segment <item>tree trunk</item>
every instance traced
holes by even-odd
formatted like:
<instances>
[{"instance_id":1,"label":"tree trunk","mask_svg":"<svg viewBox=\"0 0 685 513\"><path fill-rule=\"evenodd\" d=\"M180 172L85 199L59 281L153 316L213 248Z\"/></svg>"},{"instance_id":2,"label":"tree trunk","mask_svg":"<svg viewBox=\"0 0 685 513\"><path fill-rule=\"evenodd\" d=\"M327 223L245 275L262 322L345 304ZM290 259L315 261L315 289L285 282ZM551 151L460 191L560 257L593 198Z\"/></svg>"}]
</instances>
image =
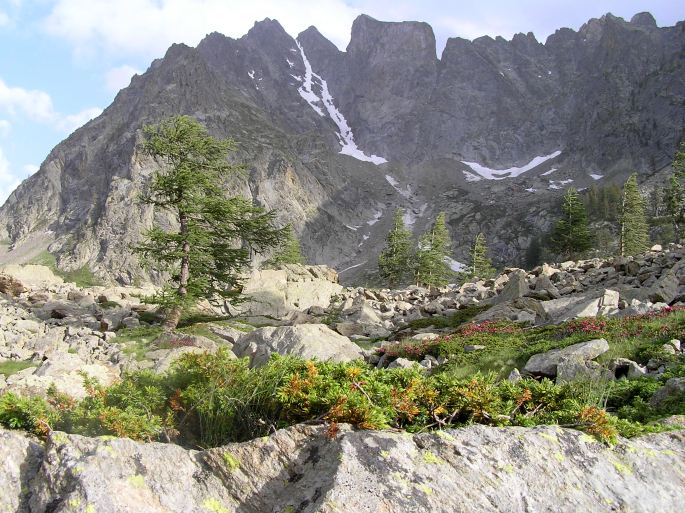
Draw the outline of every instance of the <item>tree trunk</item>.
<instances>
[{"instance_id":1,"label":"tree trunk","mask_svg":"<svg viewBox=\"0 0 685 513\"><path fill-rule=\"evenodd\" d=\"M181 266L179 278L179 286L177 290L179 298L179 302L183 303L186 296L190 269L189 268L189 258L190 246L186 236L188 235L187 214L181 211L179 214L180 229L179 233L184 237L182 252ZM167 314L164 324L164 330L169 331L174 330L177 326L180 320L182 313L182 307L178 305L171 308Z\"/></svg>"}]
</instances>

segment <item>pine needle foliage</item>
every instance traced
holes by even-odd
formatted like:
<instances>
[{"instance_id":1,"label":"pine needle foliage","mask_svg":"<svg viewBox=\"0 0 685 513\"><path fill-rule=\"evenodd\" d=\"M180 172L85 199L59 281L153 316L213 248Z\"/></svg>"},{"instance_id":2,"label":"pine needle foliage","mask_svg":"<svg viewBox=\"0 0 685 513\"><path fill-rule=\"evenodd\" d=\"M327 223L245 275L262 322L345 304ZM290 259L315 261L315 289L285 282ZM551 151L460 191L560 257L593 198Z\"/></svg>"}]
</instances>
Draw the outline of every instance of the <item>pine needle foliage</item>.
<instances>
[{"instance_id":1,"label":"pine needle foliage","mask_svg":"<svg viewBox=\"0 0 685 513\"><path fill-rule=\"evenodd\" d=\"M592 247L592 237L589 229L586 209L575 188L568 188L564 195L562 205L562 216L557 222L553 230L550 240L551 248L555 253L574 259L578 257L587 251Z\"/></svg>"},{"instance_id":2,"label":"pine needle foliage","mask_svg":"<svg viewBox=\"0 0 685 513\"><path fill-rule=\"evenodd\" d=\"M223 188L226 178L241 168L229 163L226 156L236 148L232 141L216 139L196 120L188 116L176 116L165 120L157 125L144 127L143 151L160 165L141 197L142 202L173 214L178 222L178 227L170 230L156 225L145 233L142 242L134 248L146 268L170 275L168 283L161 292L147 299L162 306L167 312L165 327L173 329L177 325L183 311L204 298L218 303L239 301L241 289L239 274L249 263L251 250L261 252L281 241L282 231L273 227L274 214L253 205L251 201L239 196L227 197Z\"/></svg>"},{"instance_id":3,"label":"pine needle foliage","mask_svg":"<svg viewBox=\"0 0 685 513\"><path fill-rule=\"evenodd\" d=\"M634 255L646 251L649 247L649 243L648 226L644 210L644 200L639 191L637 183L637 174L632 174L626 182L624 186L622 202L621 224L620 237L620 255L625 256Z\"/></svg>"},{"instance_id":4,"label":"pine needle foliage","mask_svg":"<svg viewBox=\"0 0 685 513\"><path fill-rule=\"evenodd\" d=\"M412 250L411 231L405 228L403 217L403 213L401 209L397 209L394 215L393 222L393 226L386 238L386 245L379 255L378 264L380 276L392 287L403 284L408 278L410 274L412 256Z\"/></svg>"},{"instance_id":5,"label":"pine needle foliage","mask_svg":"<svg viewBox=\"0 0 685 513\"><path fill-rule=\"evenodd\" d=\"M491 261L487 255L488 249L485 235L481 232L476 237L470 254L471 260L466 272L463 276L464 279L471 279L475 278L486 279L493 277L496 273Z\"/></svg>"},{"instance_id":6,"label":"pine needle foliage","mask_svg":"<svg viewBox=\"0 0 685 513\"><path fill-rule=\"evenodd\" d=\"M434 223L430 230L429 230L421 236L417 253L414 274L417 285L432 286L446 286L455 274L447 263L446 260L450 253L451 242L445 221L445 213L443 212L438 214Z\"/></svg>"},{"instance_id":7,"label":"pine needle foliage","mask_svg":"<svg viewBox=\"0 0 685 513\"><path fill-rule=\"evenodd\" d=\"M300 243L295 234L291 224L290 224L285 227L283 234L283 240L274 255L264 263L264 267L269 268L277 268L287 264L305 264L305 260L302 254Z\"/></svg>"}]
</instances>

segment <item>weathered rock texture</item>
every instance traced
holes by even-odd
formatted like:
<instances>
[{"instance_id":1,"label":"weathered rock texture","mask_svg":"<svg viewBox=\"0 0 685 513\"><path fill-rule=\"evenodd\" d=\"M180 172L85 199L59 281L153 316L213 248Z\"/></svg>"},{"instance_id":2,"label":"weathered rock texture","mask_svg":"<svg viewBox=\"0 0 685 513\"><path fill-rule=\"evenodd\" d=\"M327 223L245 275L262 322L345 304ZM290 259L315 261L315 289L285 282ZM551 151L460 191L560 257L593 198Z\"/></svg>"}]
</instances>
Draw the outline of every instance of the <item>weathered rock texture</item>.
<instances>
[{"instance_id":1,"label":"weathered rock texture","mask_svg":"<svg viewBox=\"0 0 685 513\"><path fill-rule=\"evenodd\" d=\"M2 462L0 466L0 504L17 513L59 512L172 512L185 513L228 512L253 513L296 511L303 513L528 512L622 511L626 513L675 511L685 500L685 432L679 431L654 435L630 441L622 440L611 449L580 432L552 427L502 429L477 426L439 433L412 435L389 432L352 431L344 426L336 439L326 438L324 427L296 426L261 439L199 452L173 445L154 443L144 444L125 439L88 438L54 432L50 437L43 457L41 448L18 433L0 431Z\"/></svg>"},{"instance_id":2,"label":"weathered rock texture","mask_svg":"<svg viewBox=\"0 0 685 513\"><path fill-rule=\"evenodd\" d=\"M174 220L133 201L157 165L140 153L141 127L175 113L195 115L215 136L235 138L241 151L234 158L248 164L248 172L229 181L227 188L277 212L279 223L293 223L309 262L340 268L343 282L361 278L373 266L396 207L405 208L406 220L418 237L439 211L446 211L457 259L464 261L477 232L486 232L498 263L518 263L534 235L549 229L558 196L570 181L577 187L621 181L635 169L643 180L667 167L683 134L685 83L685 23L659 29L650 14L643 13L627 21L609 14L587 22L577 31L561 28L542 44L531 33L515 35L511 41L486 36L470 41L451 37L438 60L432 28L423 22L384 23L362 15L354 22L349 47L342 53L312 26L294 39L274 20L261 21L237 41L214 32L193 48L175 44L119 94L101 116L85 125L52 150L38 172L24 182L0 210L0 238L11 240L11 251L1 258L8 261L28 260L47 248L57 256L60 268L73 269L86 265L101 276L132 284L141 272L129 248L154 221L168 227ZM464 161L507 172L487 178ZM515 168L523 168L542 155L552 158L520 174ZM344 134L334 120L344 118L352 131Z\"/></svg>"}]
</instances>

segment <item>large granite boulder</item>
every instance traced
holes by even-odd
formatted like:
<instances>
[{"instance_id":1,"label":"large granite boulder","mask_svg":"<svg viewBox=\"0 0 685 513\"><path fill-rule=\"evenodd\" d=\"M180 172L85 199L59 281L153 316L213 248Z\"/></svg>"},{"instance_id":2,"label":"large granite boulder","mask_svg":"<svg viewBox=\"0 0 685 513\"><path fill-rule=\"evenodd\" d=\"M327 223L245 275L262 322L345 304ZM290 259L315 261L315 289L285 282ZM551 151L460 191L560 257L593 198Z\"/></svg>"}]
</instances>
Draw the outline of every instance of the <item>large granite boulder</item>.
<instances>
[{"instance_id":1,"label":"large granite boulder","mask_svg":"<svg viewBox=\"0 0 685 513\"><path fill-rule=\"evenodd\" d=\"M0 466L0 503L10 512L65 512L215 513L238 512L362 513L546 512L613 511L618 504L624 513L660 513L676 510L685 500L682 478L685 473L685 434L683 430L620 441L614 447L607 446L578 431L555 427L521 428L496 428L476 426L436 433L409 434L385 431L355 431L342 424L337 438L328 437L324 426L300 426L281 430L268 437L203 451L187 450L173 444L139 443L126 439L90 438L55 432L49 436L42 465L36 465L41 452L24 435L0 431L0 453L4 457ZM25 490L29 500L19 498Z\"/></svg>"},{"instance_id":2,"label":"large granite boulder","mask_svg":"<svg viewBox=\"0 0 685 513\"><path fill-rule=\"evenodd\" d=\"M523 369L526 373L537 376L553 377L557 376L558 366L563 362L567 364L570 362L587 362L594 359L609 350L608 342L604 339L595 339L585 342L578 343L561 349L555 349L542 353L534 355L530 358Z\"/></svg>"},{"instance_id":3,"label":"large granite boulder","mask_svg":"<svg viewBox=\"0 0 685 513\"><path fill-rule=\"evenodd\" d=\"M330 304L332 296L340 293L343 289L337 282L337 274L331 269L324 266L312 266L286 265L283 269L254 271L244 283L243 292L250 300L238 306L237 310L240 314L254 316L265 315L281 318L294 311L303 311L313 306L327 308Z\"/></svg>"},{"instance_id":4,"label":"large granite boulder","mask_svg":"<svg viewBox=\"0 0 685 513\"><path fill-rule=\"evenodd\" d=\"M322 324L302 324L294 326L271 327L259 328L241 337L233 346L233 352L239 357L249 357L251 367L261 366L267 363L272 353L283 355L293 355L308 359L329 360L341 362L362 358L362 349L345 336L339 334Z\"/></svg>"}]
</instances>

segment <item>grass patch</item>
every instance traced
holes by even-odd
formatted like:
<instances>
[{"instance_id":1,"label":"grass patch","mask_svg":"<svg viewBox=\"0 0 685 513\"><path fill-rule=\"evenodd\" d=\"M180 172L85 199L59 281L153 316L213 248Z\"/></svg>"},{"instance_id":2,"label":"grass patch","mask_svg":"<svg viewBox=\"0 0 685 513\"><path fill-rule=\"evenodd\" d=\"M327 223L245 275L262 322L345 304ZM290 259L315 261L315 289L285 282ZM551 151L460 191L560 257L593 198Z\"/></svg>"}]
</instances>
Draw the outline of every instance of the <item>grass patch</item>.
<instances>
[{"instance_id":1,"label":"grass patch","mask_svg":"<svg viewBox=\"0 0 685 513\"><path fill-rule=\"evenodd\" d=\"M30 264L47 266L56 275L60 277L66 282L73 283L79 287L83 288L103 285L103 282L97 278L86 265L78 269L70 271L64 271L58 268L55 256L47 251L43 251L29 262Z\"/></svg>"},{"instance_id":2,"label":"grass patch","mask_svg":"<svg viewBox=\"0 0 685 513\"><path fill-rule=\"evenodd\" d=\"M382 348L379 352L419 361L427 355L447 357L450 361L443 369L464 377L478 373L494 372L503 379L515 367L521 368L532 355L597 338L606 338L611 349L597 359L602 364L618 357L628 358L643 364L653 358L664 363L672 362L676 358L663 352L662 345L672 338L683 338L685 331L685 309L668 307L661 312L619 319L615 318L607 319L598 318L578 319L554 326L528 327L507 321L463 324L455 333L431 340L418 342L408 341L399 345ZM465 349L471 345L485 346L483 350L471 351Z\"/></svg>"},{"instance_id":3,"label":"grass patch","mask_svg":"<svg viewBox=\"0 0 685 513\"><path fill-rule=\"evenodd\" d=\"M140 361L144 359L147 352L151 350L152 343L163 331L162 326L141 326L133 328L123 328L117 331L117 336L111 340L113 342L122 345L124 354L133 356L136 360Z\"/></svg>"},{"instance_id":4,"label":"grass patch","mask_svg":"<svg viewBox=\"0 0 685 513\"><path fill-rule=\"evenodd\" d=\"M30 361L18 360L12 360L10 361L0 362L0 373L8 377L12 375L25 369L38 366L36 364Z\"/></svg>"}]
</instances>

